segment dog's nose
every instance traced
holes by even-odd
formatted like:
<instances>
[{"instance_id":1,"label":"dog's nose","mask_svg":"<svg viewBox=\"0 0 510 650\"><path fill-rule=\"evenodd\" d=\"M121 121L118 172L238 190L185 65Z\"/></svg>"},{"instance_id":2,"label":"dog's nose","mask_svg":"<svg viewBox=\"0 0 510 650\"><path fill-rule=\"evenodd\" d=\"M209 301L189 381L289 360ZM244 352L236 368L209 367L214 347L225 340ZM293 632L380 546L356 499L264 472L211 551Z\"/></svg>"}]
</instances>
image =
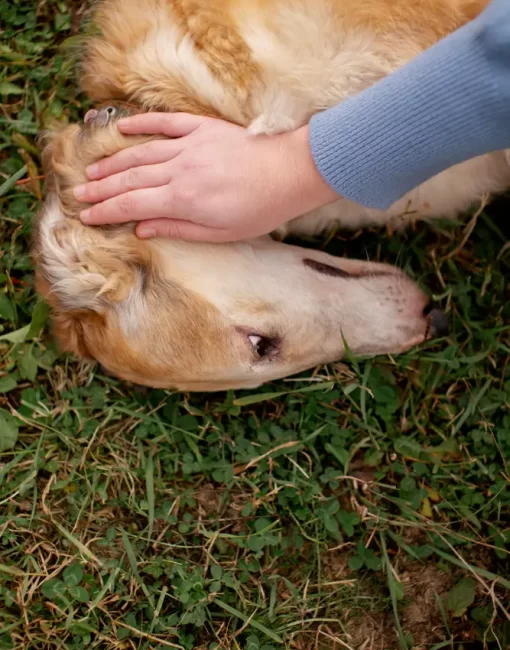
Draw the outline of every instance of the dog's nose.
<instances>
[{"instance_id":1,"label":"dog's nose","mask_svg":"<svg viewBox=\"0 0 510 650\"><path fill-rule=\"evenodd\" d=\"M84 118L85 124L90 123L94 124L96 126L105 126L109 123L110 119L114 118L117 114L117 110L114 106L109 106L99 110L93 109L89 110L86 114Z\"/></svg>"},{"instance_id":2,"label":"dog's nose","mask_svg":"<svg viewBox=\"0 0 510 650\"><path fill-rule=\"evenodd\" d=\"M432 303L431 303L425 308L423 313L429 323L430 333L433 338L447 336L449 330L449 326L448 319L444 312Z\"/></svg>"}]
</instances>

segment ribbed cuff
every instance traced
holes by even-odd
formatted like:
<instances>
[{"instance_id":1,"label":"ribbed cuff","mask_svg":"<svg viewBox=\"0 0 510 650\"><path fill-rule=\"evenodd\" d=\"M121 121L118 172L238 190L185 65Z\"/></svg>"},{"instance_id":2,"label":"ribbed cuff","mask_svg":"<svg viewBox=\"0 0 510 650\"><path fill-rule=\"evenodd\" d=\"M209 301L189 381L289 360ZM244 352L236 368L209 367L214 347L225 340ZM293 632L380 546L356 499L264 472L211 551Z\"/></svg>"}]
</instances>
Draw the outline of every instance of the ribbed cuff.
<instances>
[{"instance_id":1,"label":"ribbed cuff","mask_svg":"<svg viewBox=\"0 0 510 650\"><path fill-rule=\"evenodd\" d=\"M508 0L497 0L480 17L444 39L408 64L365 91L333 108L314 116L310 124L310 146L317 168L328 183L342 196L367 207L385 209L413 188L451 166L484 153L510 147L510 8Z\"/></svg>"}]
</instances>

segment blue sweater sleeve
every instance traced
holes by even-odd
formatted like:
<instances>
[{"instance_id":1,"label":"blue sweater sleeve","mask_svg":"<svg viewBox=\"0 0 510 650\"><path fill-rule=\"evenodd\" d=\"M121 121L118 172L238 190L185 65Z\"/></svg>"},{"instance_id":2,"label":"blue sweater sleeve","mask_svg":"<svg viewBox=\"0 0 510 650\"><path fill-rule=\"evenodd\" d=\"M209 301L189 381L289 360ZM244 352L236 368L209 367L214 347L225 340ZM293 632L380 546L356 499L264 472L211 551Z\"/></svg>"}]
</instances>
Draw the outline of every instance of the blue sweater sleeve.
<instances>
[{"instance_id":1,"label":"blue sweater sleeve","mask_svg":"<svg viewBox=\"0 0 510 650\"><path fill-rule=\"evenodd\" d=\"M363 92L313 117L310 124L310 145L315 162L324 179L342 196L368 207L385 209L410 190L448 167L485 153L510 147L510 0L493 0L486 10L477 18L442 40L406 65Z\"/></svg>"}]
</instances>

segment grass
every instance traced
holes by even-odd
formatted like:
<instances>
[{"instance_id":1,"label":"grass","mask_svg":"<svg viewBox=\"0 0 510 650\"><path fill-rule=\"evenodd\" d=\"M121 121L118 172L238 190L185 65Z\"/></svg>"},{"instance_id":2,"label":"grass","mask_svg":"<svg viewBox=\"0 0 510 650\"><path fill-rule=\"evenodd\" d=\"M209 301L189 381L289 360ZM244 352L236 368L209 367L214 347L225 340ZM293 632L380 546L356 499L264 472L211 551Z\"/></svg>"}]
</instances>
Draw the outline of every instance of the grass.
<instances>
[{"instance_id":1,"label":"grass","mask_svg":"<svg viewBox=\"0 0 510 650\"><path fill-rule=\"evenodd\" d=\"M47 310L35 298L29 253L31 225L42 191L35 135L55 119L78 119L86 102L76 93L72 57L82 6L63 0L32 3L15 0L0 6L0 287L0 649L35 649L282 649L501 649L509 647L510 532L509 525L510 393L509 204L503 200L471 218L470 225L422 225L403 234L369 233L330 240L327 250L398 263L432 291L449 313L453 327L449 339L430 343L401 356L342 362L256 391L210 395L189 395L129 386L58 353L47 330Z\"/></svg>"}]
</instances>

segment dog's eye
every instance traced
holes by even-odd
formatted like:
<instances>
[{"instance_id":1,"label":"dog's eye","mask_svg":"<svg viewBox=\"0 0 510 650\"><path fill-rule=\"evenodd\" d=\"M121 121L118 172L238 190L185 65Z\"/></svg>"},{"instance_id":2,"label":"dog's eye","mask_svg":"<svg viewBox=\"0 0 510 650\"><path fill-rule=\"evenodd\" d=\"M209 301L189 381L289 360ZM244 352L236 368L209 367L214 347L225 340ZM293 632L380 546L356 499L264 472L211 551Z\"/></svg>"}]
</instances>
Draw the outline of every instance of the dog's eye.
<instances>
[{"instance_id":1,"label":"dog's eye","mask_svg":"<svg viewBox=\"0 0 510 650\"><path fill-rule=\"evenodd\" d=\"M279 349L279 343L278 339L255 334L248 335L248 340L257 355L261 358L271 358L275 356Z\"/></svg>"}]
</instances>

